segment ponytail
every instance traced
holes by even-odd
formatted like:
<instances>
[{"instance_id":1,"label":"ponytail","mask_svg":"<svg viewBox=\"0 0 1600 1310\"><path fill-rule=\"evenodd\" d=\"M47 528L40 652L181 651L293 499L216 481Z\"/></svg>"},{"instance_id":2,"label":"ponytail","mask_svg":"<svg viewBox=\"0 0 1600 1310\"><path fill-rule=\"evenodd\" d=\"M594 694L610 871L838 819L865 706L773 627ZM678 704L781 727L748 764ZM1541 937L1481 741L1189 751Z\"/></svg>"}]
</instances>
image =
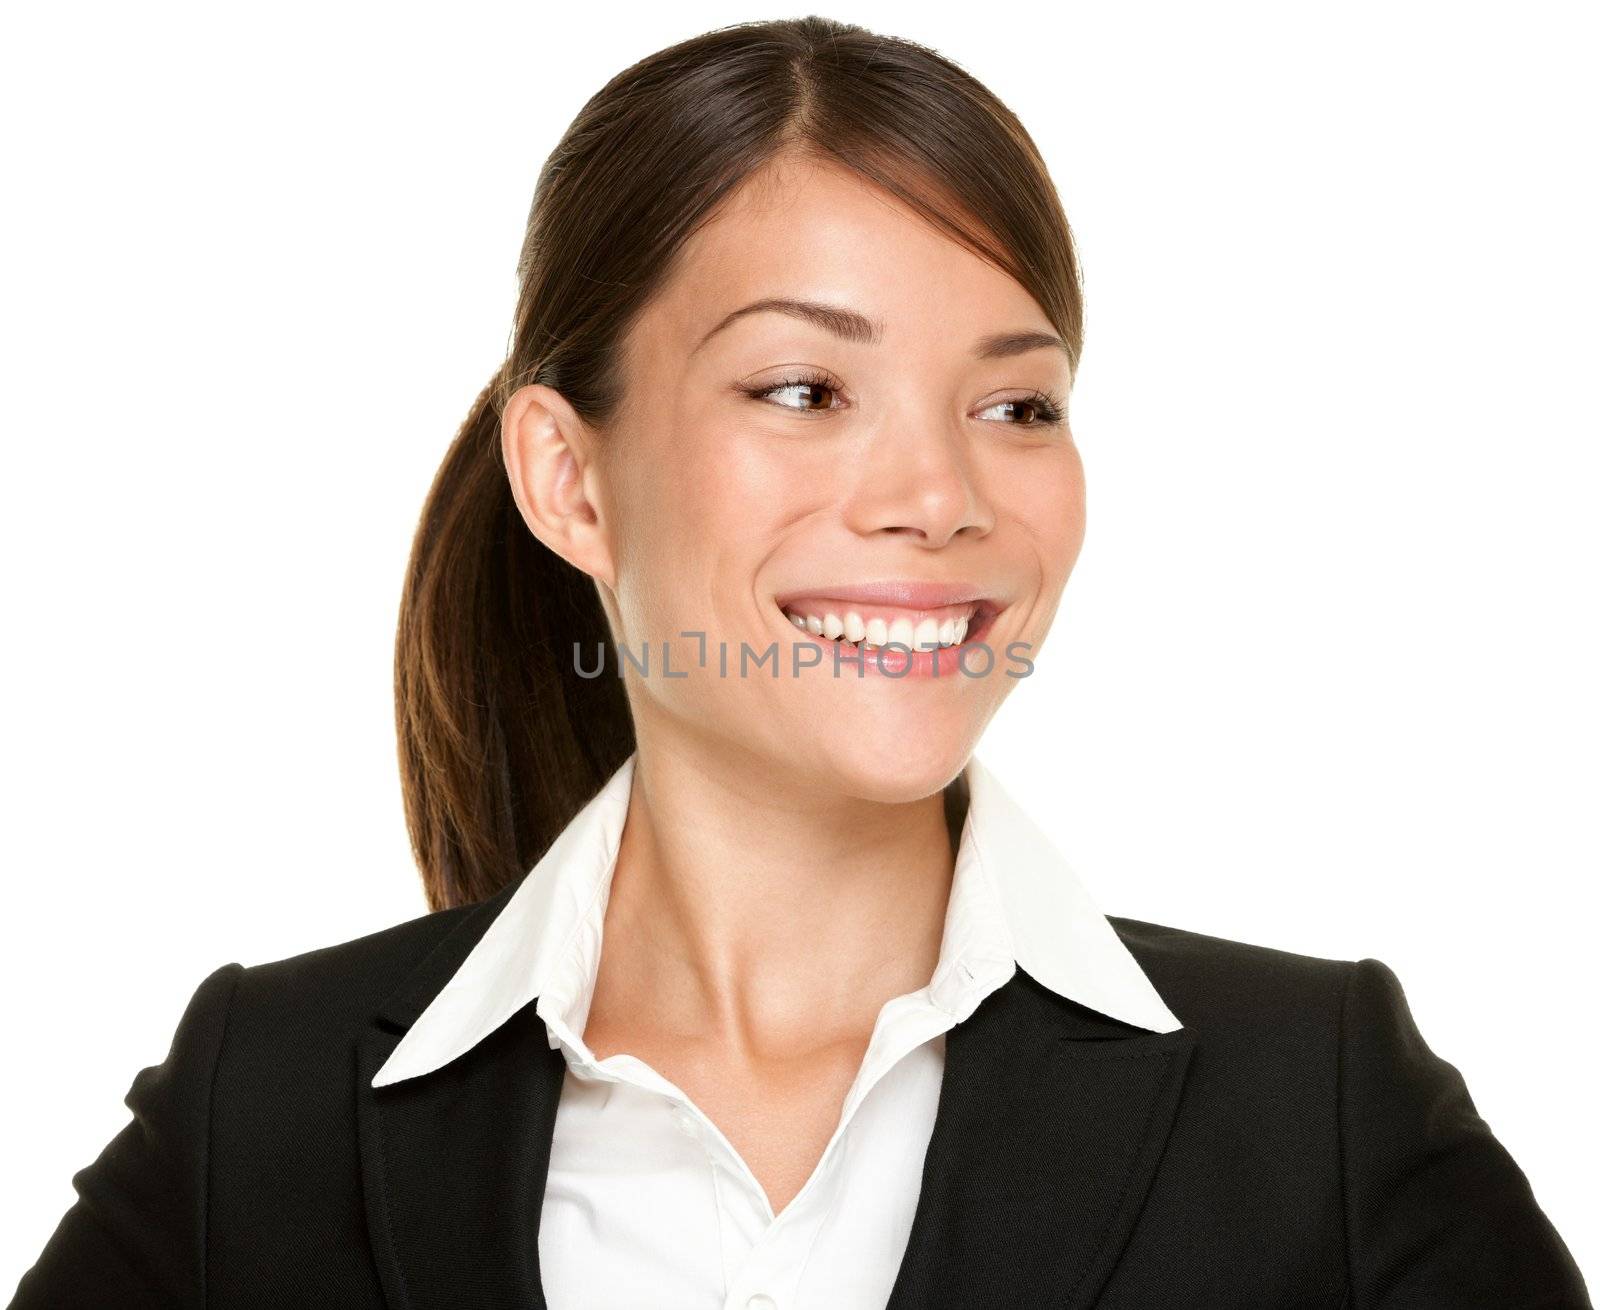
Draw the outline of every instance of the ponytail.
<instances>
[{"instance_id":1,"label":"ponytail","mask_svg":"<svg viewBox=\"0 0 1600 1310\"><path fill-rule=\"evenodd\" d=\"M576 642L590 668L596 644L612 639L593 580L549 549L528 530L515 506L500 450L501 373L479 395L443 461L426 499L413 543L401 600L395 658L397 744L407 826L431 911L487 899L534 865L558 834L634 748L633 728L622 681L607 670L592 679L580 676L572 653Z\"/></svg>"}]
</instances>

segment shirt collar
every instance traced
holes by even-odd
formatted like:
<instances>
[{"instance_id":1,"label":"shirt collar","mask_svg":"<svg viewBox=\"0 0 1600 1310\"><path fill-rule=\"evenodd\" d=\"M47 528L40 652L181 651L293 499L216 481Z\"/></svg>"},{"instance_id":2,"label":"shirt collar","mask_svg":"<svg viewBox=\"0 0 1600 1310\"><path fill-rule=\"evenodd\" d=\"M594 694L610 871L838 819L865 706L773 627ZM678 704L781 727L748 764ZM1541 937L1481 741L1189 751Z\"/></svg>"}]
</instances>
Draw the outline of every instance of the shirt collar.
<instances>
[{"instance_id":1,"label":"shirt collar","mask_svg":"<svg viewBox=\"0 0 1600 1310\"><path fill-rule=\"evenodd\" d=\"M1118 1020L1161 1034L1182 1028L1066 860L975 754L964 767L970 801L957 855L939 965L930 986L930 998L953 1007L961 1020L971 1011L961 984L986 968L1017 966L1055 993ZM462 1055L550 986L574 958L597 959L599 941L576 942L579 933L597 937L629 802L636 755L631 755L558 836L493 920L463 962L417 1018L372 1080L374 1088L431 1072ZM581 993L571 1015L580 1030L593 979L567 979L561 985Z\"/></svg>"}]
</instances>

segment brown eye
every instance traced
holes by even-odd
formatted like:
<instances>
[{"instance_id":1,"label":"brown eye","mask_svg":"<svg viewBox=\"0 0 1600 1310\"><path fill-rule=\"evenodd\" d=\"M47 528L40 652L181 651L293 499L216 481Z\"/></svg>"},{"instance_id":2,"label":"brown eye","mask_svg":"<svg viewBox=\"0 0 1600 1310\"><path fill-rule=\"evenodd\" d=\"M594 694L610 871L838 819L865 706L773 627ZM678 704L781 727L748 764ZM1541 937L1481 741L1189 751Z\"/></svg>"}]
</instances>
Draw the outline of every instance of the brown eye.
<instances>
[{"instance_id":1,"label":"brown eye","mask_svg":"<svg viewBox=\"0 0 1600 1310\"><path fill-rule=\"evenodd\" d=\"M835 395L834 389L825 383L807 382L802 381L780 384L756 393L764 397L774 397L786 394L794 396L795 400L780 400L776 402L786 407L804 411L813 410L826 410L834 407L832 401Z\"/></svg>"},{"instance_id":2,"label":"brown eye","mask_svg":"<svg viewBox=\"0 0 1600 1310\"><path fill-rule=\"evenodd\" d=\"M980 412L986 414L996 411L1009 411L1002 414L1003 421L1015 426L1055 426L1061 422L1063 415L1059 406L1051 399L1042 394L999 402Z\"/></svg>"},{"instance_id":3,"label":"brown eye","mask_svg":"<svg viewBox=\"0 0 1600 1310\"><path fill-rule=\"evenodd\" d=\"M736 389L748 397L766 404L775 404L799 414L822 414L847 406L841 394L842 386L828 372L812 369L803 369L793 372L766 386L735 385Z\"/></svg>"}]
</instances>

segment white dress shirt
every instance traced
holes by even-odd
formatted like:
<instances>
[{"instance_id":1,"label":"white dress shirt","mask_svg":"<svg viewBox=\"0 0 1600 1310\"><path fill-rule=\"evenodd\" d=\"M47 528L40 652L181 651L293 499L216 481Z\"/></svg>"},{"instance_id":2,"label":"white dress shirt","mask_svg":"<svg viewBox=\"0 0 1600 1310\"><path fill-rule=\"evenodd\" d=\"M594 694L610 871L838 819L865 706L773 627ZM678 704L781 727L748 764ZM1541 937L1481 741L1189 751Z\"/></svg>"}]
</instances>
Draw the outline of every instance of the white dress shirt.
<instances>
[{"instance_id":1,"label":"white dress shirt","mask_svg":"<svg viewBox=\"0 0 1600 1310\"><path fill-rule=\"evenodd\" d=\"M1182 1027L1052 844L973 755L964 770L970 799L956 859L938 964L928 985L885 1002L832 1136L807 1182L778 1215L736 1148L683 1091L644 1061L622 1052L598 1060L582 1039L600 959L604 915L629 800L635 757L629 758L554 842L372 1080L378 1086L429 1073L467 1051L531 1000L568 1065L557 1112L538 1238L542 1282L553 1310L882 1310L903 1257L920 1190L922 1165L938 1107L946 1034L1020 967L1041 985L1099 1012L1157 1033Z\"/></svg>"}]
</instances>

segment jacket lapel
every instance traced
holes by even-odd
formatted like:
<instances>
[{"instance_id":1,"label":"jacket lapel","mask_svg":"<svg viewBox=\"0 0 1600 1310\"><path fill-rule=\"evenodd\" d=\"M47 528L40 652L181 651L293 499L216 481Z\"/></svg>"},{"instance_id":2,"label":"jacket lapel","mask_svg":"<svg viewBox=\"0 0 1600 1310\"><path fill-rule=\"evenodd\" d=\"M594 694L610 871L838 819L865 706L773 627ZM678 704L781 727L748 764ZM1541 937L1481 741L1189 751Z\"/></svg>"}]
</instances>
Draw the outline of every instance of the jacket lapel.
<instances>
[{"instance_id":1,"label":"jacket lapel","mask_svg":"<svg viewBox=\"0 0 1600 1310\"><path fill-rule=\"evenodd\" d=\"M913 1226L888 1310L1032 1306L1077 1310L1094 1304L1127 1243L1171 1129L1195 1039L1189 1028L1156 1035L1106 1017L1052 993L1021 971L947 1034L944 1081Z\"/></svg>"},{"instance_id":2,"label":"jacket lapel","mask_svg":"<svg viewBox=\"0 0 1600 1310\"><path fill-rule=\"evenodd\" d=\"M375 1089L370 1082L412 1022L460 964L514 888L514 884L469 911L386 1002L357 1045L357 1113L364 1197L373 1253L388 1303L397 1310L433 1310L470 1305L488 1310L546 1310L539 1277L538 1230L555 1118L566 1063L559 1049L551 1049L532 1001L467 1053L433 1072Z\"/></svg>"}]
</instances>

